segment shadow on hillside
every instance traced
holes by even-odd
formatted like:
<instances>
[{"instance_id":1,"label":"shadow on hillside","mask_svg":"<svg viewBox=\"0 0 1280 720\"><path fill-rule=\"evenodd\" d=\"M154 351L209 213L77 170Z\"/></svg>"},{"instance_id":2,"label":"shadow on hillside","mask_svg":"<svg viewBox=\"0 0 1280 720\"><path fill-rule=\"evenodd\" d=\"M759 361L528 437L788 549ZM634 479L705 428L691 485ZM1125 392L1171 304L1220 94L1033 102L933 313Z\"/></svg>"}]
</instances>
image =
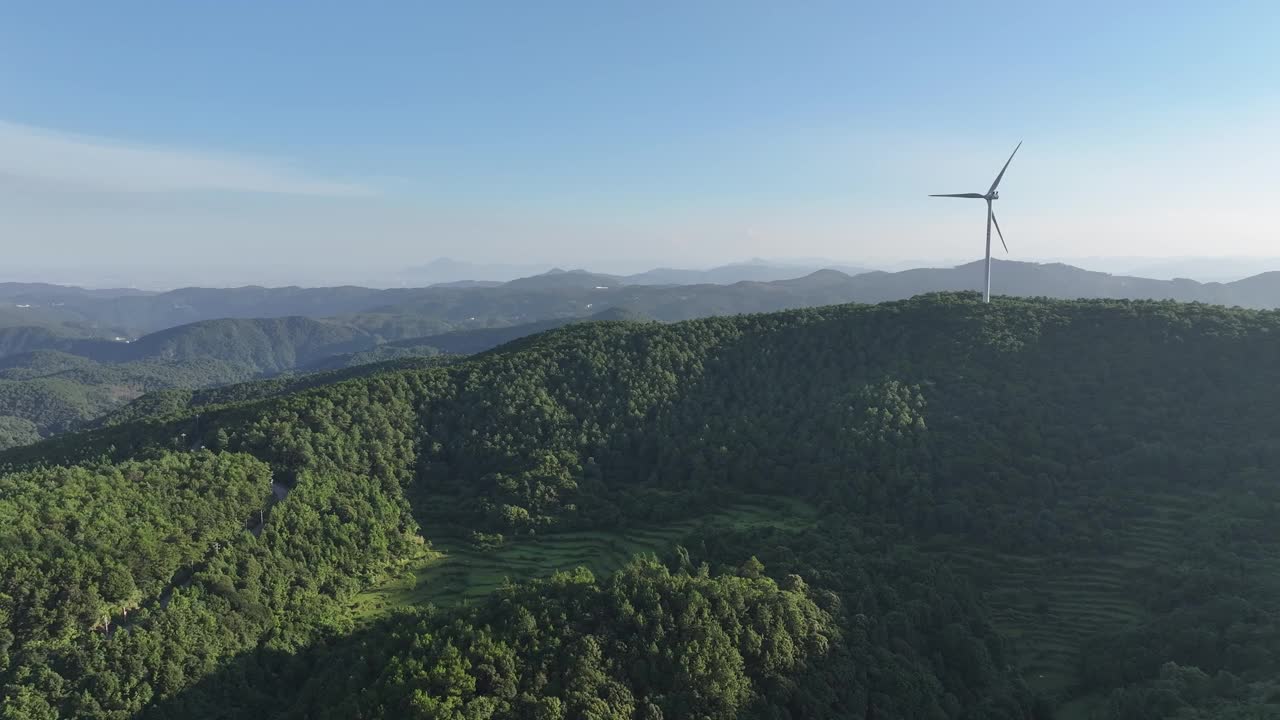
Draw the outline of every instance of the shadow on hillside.
<instances>
[{"instance_id":1,"label":"shadow on hillside","mask_svg":"<svg viewBox=\"0 0 1280 720\"><path fill-rule=\"evenodd\" d=\"M261 648L235 657L220 668L174 696L156 703L134 716L138 720L158 720L172 718L200 718L208 720L230 720L242 718L301 718L314 717L337 709L316 707L317 698L334 698L334 682L343 682L349 691L342 696L355 699L376 676L384 664L371 657L370 647L387 647L390 634L409 629L420 615L404 614L381 620L350 633L315 642L292 653Z\"/></svg>"}]
</instances>

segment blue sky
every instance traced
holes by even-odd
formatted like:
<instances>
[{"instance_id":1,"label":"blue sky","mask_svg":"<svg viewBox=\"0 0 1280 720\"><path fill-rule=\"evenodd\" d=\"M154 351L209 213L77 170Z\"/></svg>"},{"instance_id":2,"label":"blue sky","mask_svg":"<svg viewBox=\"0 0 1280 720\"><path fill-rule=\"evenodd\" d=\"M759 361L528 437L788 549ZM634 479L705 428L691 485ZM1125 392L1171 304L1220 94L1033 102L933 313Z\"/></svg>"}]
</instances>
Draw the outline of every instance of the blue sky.
<instances>
[{"instance_id":1,"label":"blue sky","mask_svg":"<svg viewBox=\"0 0 1280 720\"><path fill-rule=\"evenodd\" d=\"M983 190L1018 139L1027 143L1009 172L998 208L1015 256L1270 254L1280 222L1274 195L1280 188L1280 5L1270 2L1180 3L756 3L750 2L546 3L134 3L13 3L0 26L0 229L13 266L50 266L69 261L163 267L181 265L199 247L203 262L379 268L410 265L443 255L478 261L542 262L618 269L649 264L704 265L750 257L818 256L856 262L975 257L981 252L981 204L927 199L925 193Z\"/></svg>"}]
</instances>

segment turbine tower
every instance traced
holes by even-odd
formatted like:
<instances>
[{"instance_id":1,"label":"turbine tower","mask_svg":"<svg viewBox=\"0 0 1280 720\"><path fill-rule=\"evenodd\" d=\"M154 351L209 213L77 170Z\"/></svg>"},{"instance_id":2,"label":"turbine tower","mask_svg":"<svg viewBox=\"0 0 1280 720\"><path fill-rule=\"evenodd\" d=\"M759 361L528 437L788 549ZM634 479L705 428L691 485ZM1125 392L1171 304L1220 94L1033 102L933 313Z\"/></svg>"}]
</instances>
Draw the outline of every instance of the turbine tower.
<instances>
[{"instance_id":1,"label":"turbine tower","mask_svg":"<svg viewBox=\"0 0 1280 720\"><path fill-rule=\"evenodd\" d=\"M993 223L1007 254L1009 252L998 223L993 213L992 202L999 198L998 187L1010 163L1021 145L1020 141L985 194L976 193L944 194L929 195L933 197L944 197L978 199L986 200L987 207L986 244L985 267L986 279L983 299L984 303L990 303L991 277L991 231Z\"/></svg>"}]
</instances>

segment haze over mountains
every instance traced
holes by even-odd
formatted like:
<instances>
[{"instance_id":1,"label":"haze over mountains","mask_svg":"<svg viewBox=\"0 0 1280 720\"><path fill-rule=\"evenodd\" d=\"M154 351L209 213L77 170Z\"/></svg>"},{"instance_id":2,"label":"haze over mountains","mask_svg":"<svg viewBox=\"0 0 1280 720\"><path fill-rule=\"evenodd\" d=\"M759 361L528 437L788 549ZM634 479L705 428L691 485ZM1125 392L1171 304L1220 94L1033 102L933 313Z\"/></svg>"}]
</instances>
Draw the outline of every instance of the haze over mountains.
<instances>
[{"instance_id":1,"label":"haze over mountains","mask_svg":"<svg viewBox=\"0 0 1280 720\"><path fill-rule=\"evenodd\" d=\"M186 288L165 292L83 288L34 283L0 283L0 446L26 443L94 422L148 393L171 389L193 390L279 375L348 368L372 363L471 355L528 335L587 320L635 319L665 322L846 303L878 303L927 293L973 289L982 277L981 262L950 268L923 268L894 272L828 269L748 263L704 271L656 270L628 277L559 268L503 282L468 281L418 288L378 289L352 286L309 288L292 287ZM1280 308L1280 273L1267 273L1227 283L1151 279L1089 271L1067 265L996 261L996 294L1059 298L1156 299L1258 308Z\"/></svg>"},{"instance_id":2,"label":"haze over mountains","mask_svg":"<svg viewBox=\"0 0 1280 720\"><path fill-rule=\"evenodd\" d=\"M134 287L155 293L186 286L230 287L247 285L278 286L300 285L309 286L356 285L377 288L395 288L455 285L497 284L550 271L556 268L555 263L478 263L443 257L407 268L319 267L312 265L235 267L229 266L157 268L153 267L120 268L112 270L86 268L78 272L70 272L65 268L4 268L9 279L36 284L41 282L98 287ZM753 258L708 268L648 267L637 273L635 264L610 263L608 273L626 279L633 284L730 283L745 280L769 280L796 277L824 268L838 269L854 275L872 268L823 259L795 259L771 260Z\"/></svg>"},{"instance_id":3,"label":"haze over mountains","mask_svg":"<svg viewBox=\"0 0 1280 720\"><path fill-rule=\"evenodd\" d=\"M128 289L87 290L74 287L26 283L0 283L0 327L52 327L65 336L132 338L182 324L214 319L300 316L337 319L381 333L388 340L470 327L503 326L563 317L585 317L610 307L620 307L666 321L726 313L765 311L838 302L879 302L928 292L976 289L981 276L979 262L951 268L923 268L894 272L858 272L856 268L819 269L743 264L706 271L654 270L631 277L561 269L502 282L458 282L430 287L378 289L350 286L311 288L291 287L185 288L164 292L146 292ZM997 294L1067 298L1169 299L1255 308L1280 308L1280 273L1270 272L1227 283L1153 279L1089 271L1067 265L996 261L994 290ZM400 327L378 326L395 320L409 323Z\"/></svg>"},{"instance_id":4,"label":"haze over mountains","mask_svg":"<svg viewBox=\"0 0 1280 720\"><path fill-rule=\"evenodd\" d=\"M709 267L588 261L499 263L471 262L442 257L419 265L376 267L305 265L266 265L242 266L211 264L198 267L153 267L142 264L105 268L98 265L70 271L67 266L31 267L10 264L1 269L0 281L98 288L130 288L137 292L162 292L185 287L296 286L310 287L357 286L381 289L426 287L434 285L457 286L495 285L561 268L589 268L596 272L626 279L630 284L728 284L744 280L769 281L803 276L819 269L836 269L851 275L874 270L893 272L927 267L944 268L966 263L966 257L943 256L901 260L873 260L846 262L828 258L753 258ZM1223 257L1049 256L1020 257L1024 261L1043 264L1060 263L1105 273L1161 279L1189 278L1202 282L1229 282L1280 268L1280 257L1248 256Z\"/></svg>"}]
</instances>

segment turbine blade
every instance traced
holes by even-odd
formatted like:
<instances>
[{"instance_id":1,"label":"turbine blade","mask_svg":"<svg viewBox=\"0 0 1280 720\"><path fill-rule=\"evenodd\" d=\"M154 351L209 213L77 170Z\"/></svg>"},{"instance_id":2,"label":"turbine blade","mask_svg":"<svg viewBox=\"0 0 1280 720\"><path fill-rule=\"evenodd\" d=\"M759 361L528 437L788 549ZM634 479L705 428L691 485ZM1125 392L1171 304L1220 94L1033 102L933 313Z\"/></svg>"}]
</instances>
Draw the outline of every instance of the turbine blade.
<instances>
[{"instance_id":1,"label":"turbine blade","mask_svg":"<svg viewBox=\"0 0 1280 720\"><path fill-rule=\"evenodd\" d=\"M989 193L995 191L1001 181L1004 174L1016 153L1022 144L1020 141L1000 172L993 182L988 192Z\"/></svg>"},{"instance_id":2,"label":"turbine blade","mask_svg":"<svg viewBox=\"0 0 1280 720\"><path fill-rule=\"evenodd\" d=\"M1009 251L996 217L993 211L991 213L991 218L1002 244L1008 255Z\"/></svg>"},{"instance_id":3,"label":"turbine blade","mask_svg":"<svg viewBox=\"0 0 1280 720\"><path fill-rule=\"evenodd\" d=\"M947 197L964 198L981 199L985 197L984 195L977 193L965 193L961 194L934 194L929 197Z\"/></svg>"}]
</instances>

